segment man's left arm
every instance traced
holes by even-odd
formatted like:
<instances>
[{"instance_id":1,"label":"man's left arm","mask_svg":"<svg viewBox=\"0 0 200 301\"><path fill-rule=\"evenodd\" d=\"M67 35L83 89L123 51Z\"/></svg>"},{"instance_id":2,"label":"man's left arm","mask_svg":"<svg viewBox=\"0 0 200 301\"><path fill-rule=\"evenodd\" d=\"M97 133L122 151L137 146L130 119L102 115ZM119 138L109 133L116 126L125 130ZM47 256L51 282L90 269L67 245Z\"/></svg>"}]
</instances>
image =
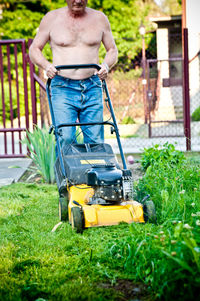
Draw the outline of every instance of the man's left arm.
<instances>
[{"instance_id":1,"label":"man's left arm","mask_svg":"<svg viewBox=\"0 0 200 301\"><path fill-rule=\"evenodd\" d=\"M104 24L103 28L104 28L102 40L102 42L106 50L106 55L102 64L101 63L101 68L97 74L101 79L105 79L107 76L110 69L116 64L118 56L118 52L112 33L109 21L105 15L103 15L104 19Z\"/></svg>"}]
</instances>

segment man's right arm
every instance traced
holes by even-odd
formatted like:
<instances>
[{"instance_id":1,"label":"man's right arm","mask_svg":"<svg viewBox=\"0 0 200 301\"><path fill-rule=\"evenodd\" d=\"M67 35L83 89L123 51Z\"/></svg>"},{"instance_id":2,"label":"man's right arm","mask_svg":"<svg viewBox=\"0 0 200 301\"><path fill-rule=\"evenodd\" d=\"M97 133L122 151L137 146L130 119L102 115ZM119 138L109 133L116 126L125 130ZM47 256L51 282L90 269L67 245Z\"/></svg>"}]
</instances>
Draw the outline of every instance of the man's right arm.
<instances>
[{"instance_id":1,"label":"man's right arm","mask_svg":"<svg viewBox=\"0 0 200 301\"><path fill-rule=\"evenodd\" d=\"M55 67L43 56L42 51L42 50L47 42L49 41L50 37L50 29L52 22L52 13L47 13L43 18L41 22L37 33L30 47L29 51L29 55L32 62L40 67L46 71L48 77L52 78L56 75L57 71Z\"/></svg>"}]
</instances>

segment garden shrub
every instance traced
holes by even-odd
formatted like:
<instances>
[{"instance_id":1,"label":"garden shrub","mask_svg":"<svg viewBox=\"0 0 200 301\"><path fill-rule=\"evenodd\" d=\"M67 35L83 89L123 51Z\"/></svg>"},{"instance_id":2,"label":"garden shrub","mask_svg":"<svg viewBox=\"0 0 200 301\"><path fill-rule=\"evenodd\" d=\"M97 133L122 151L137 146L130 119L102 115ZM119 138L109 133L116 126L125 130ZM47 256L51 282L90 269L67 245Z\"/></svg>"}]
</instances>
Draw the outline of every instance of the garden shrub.
<instances>
[{"instance_id":1,"label":"garden shrub","mask_svg":"<svg viewBox=\"0 0 200 301\"><path fill-rule=\"evenodd\" d=\"M167 142L162 147L158 144L152 147L148 148L144 148L144 151L142 155L141 164L143 169L146 170L150 165L154 165L155 163L160 164L166 164L175 165L179 163L182 163L185 159L183 152L176 150L174 145Z\"/></svg>"},{"instance_id":2,"label":"garden shrub","mask_svg":"<svg viewBox=\"0 0 200 301\"><path fill-rule=\"evenodd\" d=\"M193 112L191 117L192 121L200 121L200 106Z\"/></svg>"}]
</instances>

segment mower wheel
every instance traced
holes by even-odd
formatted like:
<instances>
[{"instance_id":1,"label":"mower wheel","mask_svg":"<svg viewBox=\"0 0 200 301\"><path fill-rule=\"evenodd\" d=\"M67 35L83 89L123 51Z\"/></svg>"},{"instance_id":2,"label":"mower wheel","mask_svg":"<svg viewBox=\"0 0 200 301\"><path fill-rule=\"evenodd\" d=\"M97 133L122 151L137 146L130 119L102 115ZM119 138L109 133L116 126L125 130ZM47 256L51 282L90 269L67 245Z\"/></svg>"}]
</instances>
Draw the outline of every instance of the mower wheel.
<instances>
[{"instance_id":1,"label":"mower wheel","mask_svg":"<svg viewBox=\"0 0 200 301\"><path fill-rule=\"evenodd\" d=\"M68 202L66 197L60 197L59 200L59 219L62 221L67 221L68 219Z\"/></svg>"},{"instance_id":2,"label":"mower wheel","mask_svg":"<svg viewBox=\"0 0 200 301\"><path fill-rule=\"evenodd\" d=\"M155 206L152 200L147 200L149 201L145 201L144 206L143 204L144 217L145 222L156 223L156 213Z\"/></svg>"},{"instance_id":3,"label":"mower wheel","mask_svg":"<svg viewBox=\"0 0 200 301\"><path fill-rule=\"evenodd\" d=\"M71 212L71 221L72 229L76 230L77 233L82 233L84 228L84 216L82 211L80 207L72 207Z\"/></svg>"}]
</instances>

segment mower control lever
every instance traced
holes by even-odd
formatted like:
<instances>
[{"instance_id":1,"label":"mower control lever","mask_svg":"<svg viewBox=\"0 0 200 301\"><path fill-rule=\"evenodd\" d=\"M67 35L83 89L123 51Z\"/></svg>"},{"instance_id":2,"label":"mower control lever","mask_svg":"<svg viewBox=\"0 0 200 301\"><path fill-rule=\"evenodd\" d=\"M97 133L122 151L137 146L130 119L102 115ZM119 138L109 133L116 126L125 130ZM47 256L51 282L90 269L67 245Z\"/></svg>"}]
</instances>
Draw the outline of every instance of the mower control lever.
<instances>
[{"instance_id":1,"label":"mower control lever","mask_svg":"<svg viewBox=\"0 0 200 301\"><path fill-rule=\"evenodd\" d=\"M115 134L113 133L116 132L114 128L111 126L110 130L111 134Z\"/></svg>"},{"instance_id":2,"label":"mower control lever","mask_svg":"<svg viewBox=\"0 0 200 301\"><path fill-rule=\"evenodd\" d=\"M54 125L50 125L49 132L50 135L55 129Z\"/></svg>"}]
</instances>

